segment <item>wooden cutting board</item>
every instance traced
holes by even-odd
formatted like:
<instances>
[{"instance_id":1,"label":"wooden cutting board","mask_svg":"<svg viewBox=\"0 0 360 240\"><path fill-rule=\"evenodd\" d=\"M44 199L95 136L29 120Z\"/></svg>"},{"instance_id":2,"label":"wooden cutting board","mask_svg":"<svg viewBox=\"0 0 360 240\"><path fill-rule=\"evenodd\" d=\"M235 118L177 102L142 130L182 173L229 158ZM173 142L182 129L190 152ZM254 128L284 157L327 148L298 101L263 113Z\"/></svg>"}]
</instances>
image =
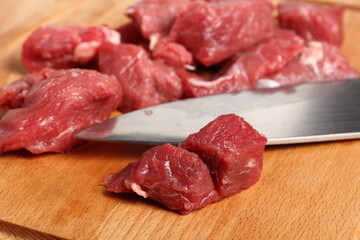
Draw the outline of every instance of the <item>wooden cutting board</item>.
<instances>
[{"instance_id":1,"label":"wooden cutting board","mask_svg":"<svg viewBox=\"0 0 360 240\"><path fill-rule=\"evenodd\" d=\"M264 156L264 168L261 179L254 187L185 216L167 210L153 201L130 195L107 194L99 184L110 173L118 171L131 161L135 161L150 146L138 145L90 142L77 147L67 154L49 154L33 155L25 151L17 151L0 155L0 239L55 239L59 238L74 239L351 239L356 240L360 238L360 141L341 141L337 142L267 147ZM20 62L20 47L25 37L37 26L50 23L71 24L107 24L113 28L128 20L122 14L122 10L135 0L96 0L92 1L78 0L26 0L19 4L15 1L0 1L2 12L0 16L0 85L6 85L26 72ZM358 0L348 0L345 18L345 41L342 51L360 71L360 17Z\"/></svg>"}]
</instances>

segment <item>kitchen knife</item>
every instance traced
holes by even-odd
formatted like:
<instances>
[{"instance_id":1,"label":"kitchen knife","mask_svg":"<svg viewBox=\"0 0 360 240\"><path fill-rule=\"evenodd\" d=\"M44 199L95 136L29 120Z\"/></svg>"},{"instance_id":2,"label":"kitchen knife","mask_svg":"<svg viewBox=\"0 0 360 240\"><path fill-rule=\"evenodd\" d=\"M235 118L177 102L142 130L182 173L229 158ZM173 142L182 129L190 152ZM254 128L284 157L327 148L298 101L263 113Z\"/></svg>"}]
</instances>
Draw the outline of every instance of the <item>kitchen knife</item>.
<instances>
[{"instance_id":1,"label":"kitchen knife","mask_svg":"<svg viewBox=\"0 0 360 240\"><path fill-rule=\"evenodd\" d=\"M76 134L76 137L89 140L143 143L149 144L176 143L183 141L189 134L194 133L221 114L234 113L242 117L261 133L268 138L268 145L328 141L360 138L360 79L354 79L340 82L322 83L312 83L274 88L244 91L237 93L229 93L189 99L163 104L127 113L90 127Z\"/></svg>"}]
</instances>

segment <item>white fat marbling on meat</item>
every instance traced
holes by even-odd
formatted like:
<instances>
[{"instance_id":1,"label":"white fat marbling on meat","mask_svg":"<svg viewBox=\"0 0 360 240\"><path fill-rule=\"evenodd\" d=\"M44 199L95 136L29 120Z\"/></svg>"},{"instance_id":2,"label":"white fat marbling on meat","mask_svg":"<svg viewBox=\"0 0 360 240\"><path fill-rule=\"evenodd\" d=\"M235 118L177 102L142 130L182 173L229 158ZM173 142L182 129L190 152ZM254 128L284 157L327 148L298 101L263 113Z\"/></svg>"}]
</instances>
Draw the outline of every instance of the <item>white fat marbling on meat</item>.
<instances>
[{"instance_id":1,"label":"white fat marbling on meat","mask_svg":"<svg viewBox=\"0 0 360 240\"><path fill-rule=\"evenodd\" d=\"M252 168L256 166L256 160L254 159L249 159L248 163L244 166L247 168Z\"/></svg>"},{"instance_id":2,"label":"white fat marbling on meat","mask_svg":"<svg viewBox=\"0 0 360 240\"><path fill-rule=\"evenodd\" d=\"M143 191L140 185L139 185L135 183L131 183L130 186L133 191L139 195L145 198L149 197L148 196L147 192Z\"/></svg>"},{"instance_id":3,"label":"white fat marbling on meat","mask_svg":"<svg viewBox=\"0 0 360 240\"><path fill-rule=\"evenodd\" d=\"M149 38L150 42L149 43L149 48L152 52L154 50L160 38L160 34L158 33L153 33L155 34L151 34Z\"/></svg>"},{"instance_id":4,"label":"white fat marbling on meat","mask_svg":"<svg viewBox=\"0 0 360 240\"><path fill-rule=\"evenodd\" d=\"M67 136L72 135L75 131L75 126L72 126L68 128L64 131L63 131L60 133L59 134L56 138L59 139L63 137L64 135Z\"/></svg>"},{"instance_id":5,"label":"white fat marbling on meat","mask_svg":"<svg viewBox=\"0 0 360 240\"><path fill-rule=\"evenodd\" d=\"M96 41L91 41L89 42L85 42L81 43L75 48L73 57L73 61L76 62L83 64L87 63L93 59L97 54L97 51L100 45L100 42Z\"/></svg>"},{"instance_id":6,"label":"white fat marbling on meat","mask_svg":"<svg viewBox=\"0 0 360 240\"><path fill-rule=\"evenodd\" d=\"M274 80L270 79L264 79L266 78L257 80L255 87L256 88L260 88L258 89L265 88L272 88L279 87L280 85L280 83Z\"/></svg>"},{"instance_id":7,"label":"white fat marbling on meat","mask_svg":"<svg viewBox=\"0 0 360 240\"><path fill-rule=\"evenodd\" d=\"M107 41L114 44L120 44L121 42L121 38L120 33L116 31L103 26L101 26L102 29L105 34L106 38L106 42Z\"/></svg>"},{"instance_id":8,"label":"white fat marbling on meat","mask_svg":"<svg viewBox=\"0 0 360 240\"><path fill-rule=\"evenodd\" d=\"M184 65L185 69L186 69L190 71L195 71L196 70L196 66L190 65Z\"/></svg>"},{"instance_id":9,"label":"white fat marbling on meat","mask_svg":"<svg viewBox=\"0 0 360 240\"><path fill-rule=\"evenodd\" d=\"M304 48L303 52L300 58L300 63L303 65L307 65L311 66L314 71L317 75L320 75L320 73L319 69L317 65L324 57L324 53L323 46L321 42L314 41L310 41L308 44L308 47Z\"/></svg>"},{"instance_id":10,"label":"white fat marbling on meat","mask_svg":"<svg viewBox=\"0 0 360 240\"><path fill-rule=\"evenodd\" d=\"M140 59L145 52L146 51L139 51L136 56L132 57L125 66L121 69L120 74L122 74L128 70L133 65L136 60Z\"/></svg>"},{"instance_id":11,"label":"white fat marbling on meat","mask_svg":"<svg viewBox=\"0 0 360 240\"><path fill-rule=\"evenodd\" d=\"M250 173L251 170L249 169L247 170L241 171L238 175L246 174Z\"/></svg>"},{"instance_id":12,"label":"white fat marbling on meat","mask_svg":"<svg viewBox=\"0 0 360 240\"><path fill-rule=\"evenodd\" d=\"M45 126L54 120L54 116L50 116L50 117L43 119L44 118L39 118L39 126Z\"/></svg>"}]
</instances>

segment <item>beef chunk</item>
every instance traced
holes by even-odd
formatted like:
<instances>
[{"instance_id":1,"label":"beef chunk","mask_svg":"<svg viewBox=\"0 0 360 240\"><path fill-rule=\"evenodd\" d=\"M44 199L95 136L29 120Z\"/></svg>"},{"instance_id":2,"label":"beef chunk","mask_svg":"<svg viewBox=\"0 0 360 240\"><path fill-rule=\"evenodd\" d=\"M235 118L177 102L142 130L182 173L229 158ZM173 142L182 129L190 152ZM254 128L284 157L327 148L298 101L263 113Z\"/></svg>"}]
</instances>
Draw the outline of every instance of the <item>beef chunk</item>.
<instances>
[{"instance_id":1,"label":"beef chunk","mask_svg":"<svg viewBox=\"0 0 360 240\"><path fill-rule=\"evenodd\" d=\"M149 150L142 155L136 163L132 163L121 172L110 176L106 178L103 184L108 191L119 192L125 192L132 191L145 198L149 197L165 205L170 209L176 210L183 214L186 214L192 211L203 207L219 199L218 195L214 188L210 173L207 167L198 156L183 149L169 144L155 147Z\"/></svg>"},{"instance_id":2,"label":"beef chunk","mask_svg":"<svg viewBox=\"0 0 360 240\"><path fill-rule=\"evenodd\" d=\"M279 14L279 22L281 27L288 28L294 30L305 39L311 41L309 40L325 41L340 47L342 40L342 22L343 8L339 6L333 6L329 7L303 2L292 1L279 4L278 10Z\"/></svg>"},{"instance_id":3,"label":"beef chunk","mask_svg":"<svg viewBox=\"0 0 360 240\"><path fill-rule=\"evenodd\" d=\"M242 118L233 114L229 114L220 116L216 119L208 124L197 133L192 134L183 142L179 146L189 151L197 154L205 163L209 168L214 182L215 188L221 197L226 197L234 194L242 190L250 187L259 180L263 164L262 160L264 148L267 140L264 136L259 133L248 123Z\"/></svg>"},{"instance_id":4,"label":"beef chunk","mask_svg":"<svg viewBox=\"0 0 360 240\"><path fill-rule=\"evenodd\" d=\"M180 13L171 30L170 35L175 41L185 46L189 51L193 53L194 58L206 66L209 66L220 62L231 56L237 52L248 48L272 36L274 31L274 20L272 14L272 4L266 0L226 0L213 2L195 1L189 3L186 9Z\"/></svg>"},{"instance_id":5,"label":"beef chunk","mask_svg":"<svg viewBox=\"0 0 360 240\"><path fill-rule=\"evenodd\" d=\"M86 64L97 57L99 47L103 42L108 41L115 43L120 43L120 37L119 33L104 26L94 26L90 27L76 26L69 26L47 25L49 26L40 27L31 34L23 44L22 57L22 61L25 67L30 71L37 71L47 67L58 69L69 68Z\"/></svg>"},{"instance_id":6,"label":"beef chunk","mask_svg":"<svg viewBox=\"0 0 360 240\"><path fill-rule=\"evenodd\" d=\"M336 46L323 42L317 42L313 41L308 43L301 55L295 58L286 65L282 70L277 73L266 76L263 79L259 80L257 84L261 86L263 81L270 82L274 82L273 86L299 84L309 82L319 82L339 80L343 80L360 77L360 74L342 54L340 50Z\"/></svg>"},{"instance_id":7,"label":"beef chunk","mask_svg":"<svg viewBox=\"0 0 360 240\"><path fill-rule=\"evenodd\" d=\"M134 192L141 196L155 199L169 208L185 214L243 190L255 184L259 179L262 168L262 156L267 139L256 131L240 117L233 114L228 114L220 116L208 124L197 133L191 135L177 147L167 144L152 148L140 156L136 162L131 163L119 173L109 175L103 183L108 191L120 193Z\"/></svg>"},{"instance_id":8,"label":"beef chunk","mask_svg":"<svg viewBox=\"0 0 360 240\"><path fill-rule=\"evenodd\" d=\"M272 37L267 41L245 51L240 52L229 61L217 75L213 77L210 81L194 74L188 73L178 69L178 75L182 78L184 86L184 93L186 97L197 97L219 93L240 91L241 90L254 88L257 79L280 70L291 60L302 52L304 44L304 42L301 38L291 31L278 29L273 37Z\"/></svg>"},{"instance_id":9,"label":"beef chunk","mask_svg":"<svg viewBox=\"0 0 360 240\"><path fill-rule=\"evenodd\" d=\"M182 98L182 85L181 80L176 74L171 67L167 66L161 61L154 61L148 57L149 55L142 47L129 44L122 44L116 45L109 43L102 45L100 50L99 61L100 71L107 74L114 74L123 87L124 92L123 96L123 100L119 108L121 111L126 112L166 102L177 100Z\"/></svg>"},{"instance_id":10,"label":"beef chunk","mask_svg":"<svg viewBox=\"0 0 360 240\"><path fill-rule=\"evenodd\" d=\"M0 120L0 153L24 148L33 153L54 152L60 152L67 151L81 141L73 137L73 134L89 126L104 120L109 116L110 112L116 109L121 99L121 87L115 78L104 75L92 70L88 70L73 69L71 70L60 70L46 71L44 78L35 83L29 90L20 108L9 109Z\"/></svg>"}]
</instances>

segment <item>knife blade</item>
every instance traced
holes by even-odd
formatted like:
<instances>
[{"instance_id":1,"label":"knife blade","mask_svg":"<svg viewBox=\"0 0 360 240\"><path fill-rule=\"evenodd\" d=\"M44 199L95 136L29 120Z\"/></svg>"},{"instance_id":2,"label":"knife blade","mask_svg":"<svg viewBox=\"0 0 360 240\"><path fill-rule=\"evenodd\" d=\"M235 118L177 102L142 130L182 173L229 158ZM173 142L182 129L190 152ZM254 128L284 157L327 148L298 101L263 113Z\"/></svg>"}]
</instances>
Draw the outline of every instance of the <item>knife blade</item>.
<instances>
[{"instance_id":1,"label":"knife blade","mask_svg":"<svg viewBox=\"0 0 360 240\"><path fill-rule=\"evenodd\" d=\"M176 144L186 139L189 134L194 133L221 114L234 113L242 117L261 133L268 138L268 145L287 144L354 139L360 138L360 79L353 79L348 81L321 83L310 83L292 86L286 86L275 88L244 91L237 93L227 93L176 101L142 109L121 115L85 129L74 135L78 138L87 140L125 142L153 144L172 143Z\"/></svg>"}]
</instances>

